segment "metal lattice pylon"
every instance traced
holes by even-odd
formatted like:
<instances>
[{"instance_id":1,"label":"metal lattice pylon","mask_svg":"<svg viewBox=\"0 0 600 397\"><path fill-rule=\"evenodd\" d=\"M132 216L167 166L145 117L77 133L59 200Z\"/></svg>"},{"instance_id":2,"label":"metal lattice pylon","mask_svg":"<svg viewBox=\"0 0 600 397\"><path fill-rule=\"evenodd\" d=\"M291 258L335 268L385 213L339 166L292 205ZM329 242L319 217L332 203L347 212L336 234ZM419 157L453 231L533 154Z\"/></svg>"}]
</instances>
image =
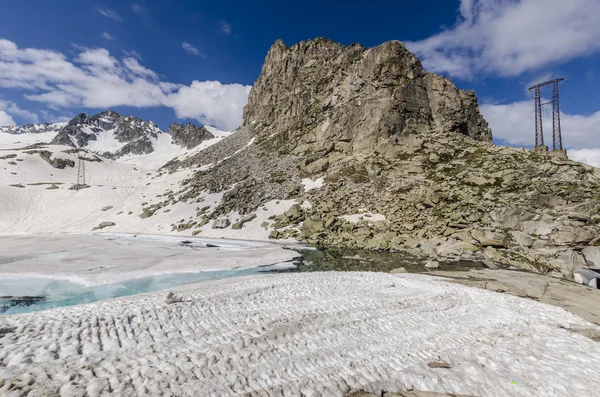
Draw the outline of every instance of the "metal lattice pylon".
<instances>
[{"instance_id":1,"label":"metal lattice pylon","mask_svg":"<svg viewBox=\"0 0 600 397\"><path fill-rule=\"evenodd\" d=\"M563 78L559 78L536 84L528 89L534 91L535 112L535 143L536 147L544 146L544 139L542 123L542 105L546 105L541 103L541 88L549 85L553 85L553 92L552 101L547 103L552 103L553 107L553 150L562 150L562 136L560 122L559 91L559 82L566 80Z\"/></svg>"},{"instance_id":2,"label":"metal lattice pylon","mask_svg":"<svg viewBox=\"0 0 600 397\"><path fill-rule=\"evenodd\" d=\"M86 183L85 165L86 159L86 152L84 152L83 155L78 155L78 162L77 183L70 189L75 190L79 190L88 187Z\"/></svg>"}]
</instances>

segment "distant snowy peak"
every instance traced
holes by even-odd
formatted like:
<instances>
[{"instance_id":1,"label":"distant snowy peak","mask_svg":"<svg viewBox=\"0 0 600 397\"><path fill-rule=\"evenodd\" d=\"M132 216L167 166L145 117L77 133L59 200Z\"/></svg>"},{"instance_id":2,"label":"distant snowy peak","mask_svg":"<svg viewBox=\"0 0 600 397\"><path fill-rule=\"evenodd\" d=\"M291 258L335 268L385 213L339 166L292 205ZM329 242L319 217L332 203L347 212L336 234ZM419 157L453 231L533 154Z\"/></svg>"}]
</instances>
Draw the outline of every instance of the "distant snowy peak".
<instances>
[{"instance_id":1,"label":"distant snowy peak","mask_svg":"<svg viewBox=\"0 0 600 397\"><path fill-rule=\"evenodd\" d=\"M154 151L151 138L157 139L162 132L154 122L142 120L136 117L128 116L122 116L111 110L91 116L83 113L76 116L61 129L51 143L84 148L94 152L116 158L129 154L148 154Z\"/></svg>"},{"instance_id":2,"label":"distant snowy peak","mask_svg":"<svg viewBox=\"0 0 600 397\"><path fill-rule=\"evenodd\" d=\"M58 123L53 123L31 124L26 124L22 126L0 126L0 133L7 133L16 135L25 134L39 134L53 132L58 133L62 129L69 123L66 122L62 122Z\"/></svg>"}]
</instances>

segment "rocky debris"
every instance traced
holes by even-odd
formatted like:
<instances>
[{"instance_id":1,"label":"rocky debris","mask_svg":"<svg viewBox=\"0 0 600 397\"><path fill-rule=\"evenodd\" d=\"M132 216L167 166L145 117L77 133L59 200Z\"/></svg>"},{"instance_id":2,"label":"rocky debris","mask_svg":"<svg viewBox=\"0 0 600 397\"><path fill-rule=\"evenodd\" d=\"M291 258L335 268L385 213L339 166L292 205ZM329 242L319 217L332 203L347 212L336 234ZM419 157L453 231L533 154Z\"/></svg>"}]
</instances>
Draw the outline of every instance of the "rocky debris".
<instances>
[{"instance_id":1,"label":"rocky debris","mask_svg":"<svg viewBox=\"0 0 600 397\"><path fill-rule=\"evenodd\" d=\"M240 220L236 222L232 225L232 229L241 229L245 223L249 222L256 218L258 216L255 214L250 214L244 217Z\"/></svg>"},{"instance_id":2,"label":"rocky debris","mask_svg":"<svg viewBox=\"0 0 600 397\"><path fill-rule=\"evenodd\" d=\"M108 221L103 221L105 222L101 222L98 226L93 228L92 230L97 230L116 225L114 222Z\"/></svg>"},{"instance_id":3,"label":"rocky debris","mask_svg":"<svg viewBox=\"0 0 600 397\"><path fill-rule=\"evenodd\" d=\"M191 149L197 146L204 141L210 139L214 138L214 135L209 132L204 126L199 126L189 123L186 125L174 123L169 127L168 132L171 136L174 143L187 149Z\"/></svg>"},{"instance_id":4,"label":"rocky debris","mask_svg":"<svg viewBox=\"0 0 600 397\"><path fill-rule=\"evenodd\" d=\"M183 300L182 298L177 296L172 292L168 292L168 293L165 299L166 304L169 305L176 303L182 302Z\"/></svg>"},{"instance_id":5,"label":"rocky debris","mask_svg":"<svg viewBox=\"0 0 600 397\"><path fill-rule=\"evenodd\" d=\"M228 218L221 218L223 219L218 219L213 222L212 228L215 229L224 229L230 226L231 222Z\"/></svg>"},{"instance_id":6,"label":"rocky debris","mask_svg":"<svg viewBox=\"0 0 600 397\"><path fill-rule=\"evenodd\" d=\"M55 168L60 169L64 169L67 167L74 168L75 164L74 160L57 157L53 157L53 153L49 151L45 150L28 150L23 153L31 154L29 155L37 154L45 161Z\"/></svg>"}]
</instances>

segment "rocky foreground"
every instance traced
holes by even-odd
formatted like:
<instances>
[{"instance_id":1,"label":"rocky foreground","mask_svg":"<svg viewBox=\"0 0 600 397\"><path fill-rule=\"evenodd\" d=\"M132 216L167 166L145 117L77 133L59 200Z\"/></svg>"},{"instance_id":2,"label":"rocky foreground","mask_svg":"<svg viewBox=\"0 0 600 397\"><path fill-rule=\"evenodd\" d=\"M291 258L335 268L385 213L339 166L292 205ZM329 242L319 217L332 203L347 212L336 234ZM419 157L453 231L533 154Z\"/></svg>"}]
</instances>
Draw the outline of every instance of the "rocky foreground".
<instances>
[{"instance_id":1,"label":"rocky foreground","mask_svg":"<svg viewBox=\"0 0 600 397\"><path fill-rule=\"evenodd\" d=\"M423 390L478 396L561 396L588 395L600 387L596 371L600 364L596 342L572 331L599 330L594 325L559 308L507 295L461 286L427 276L366 273L312 273L258 277L180 288L174 291L182 302L165 304L165 293L145 295L25 315L0 318L0 393L4 396L101 396L105 395L218 396L341 396L356 389L379 394L383 391Z\"/></svg>"},{"instance_id":2,"label":"rocky foreground","mask_svg":"<svg viewBox=\"0 0 600 397\"><path fill-rule=\"evenodd\" d=\"M297 204L263 224L273 239L293 238L312 244L376 250L405 251L447 260L486 259L501 264L544 272L571 279L576 268L600 268L600 170L566 159L522 149L494 146L490 129L479 112L476 94L459 90L448 79L423 71L420 61L396 40L368 49L358 45L345 46L322 38L288 47L278 40L268 52L261 74L253 88L244 113L244 125L228 138L187 160L170 162L162 171L192 168L198 171L156 209L181 201L191 202L208 193L224 192L218 208L197 212L196 218L183 220L175 228L201 234L208 223L232 216L252 218L267 201L295 198Z\"/></svg>"}]
</instances>

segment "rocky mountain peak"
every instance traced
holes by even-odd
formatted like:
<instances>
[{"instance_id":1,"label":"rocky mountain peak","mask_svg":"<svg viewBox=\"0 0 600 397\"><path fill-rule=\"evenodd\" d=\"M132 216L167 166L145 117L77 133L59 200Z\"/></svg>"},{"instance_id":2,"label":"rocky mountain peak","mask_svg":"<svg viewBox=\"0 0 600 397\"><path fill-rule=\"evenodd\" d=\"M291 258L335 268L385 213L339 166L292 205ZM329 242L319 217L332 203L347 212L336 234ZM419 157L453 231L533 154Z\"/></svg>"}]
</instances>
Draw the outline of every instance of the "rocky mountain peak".
<instances>
[{"instance_id":1,"label":"rocky mountain peak","mask_svg":"<svg viewBox=\"0 0 600 397\"><path fill-rule=\"evenodd\" d=\"M295 154L322 152L394 154L397 145L408 135L438 132L463 134L480 141L491 141L491 131L479 111L475 93L460 90L446 78L424 71L421 62L400 41L390 41L369 49L357 44L346 46L327 39L319 38L301 42L289 48L280 40L274 43L267 55L261 73L250 94L248 103L244 110L244 124L258 140L270 140L274 150Z\"/></svg>"},{"instance_id":2,"label":"rocky mountain peak","mask_svg":"<svg viewBox=\"0 0 600 397\"><path fill-rule=\"evenodd\" d=\"M169 127L168 132L171 136L174 143L187 149L191 149L198 146L201 143L206 140L216 137L208 131L206 127L202 126L197 126L193 124L189 123L186 125L180 124L175 122Z\"/></svg>"},{"instance_id":3,"label":"rocky mountain peak","mask_svg":"<svg viewBox=\"0 0 600 397\"><path fill-rule=\"evenodd\" d=\"M79 147L95 148L93 142L101 140L109 142L109 146L115 148L115 153L105 150L100 153L109 157L120 157L127 154L147 154L153 152L152 138L156 139L162 132L154 122L148 121L143 121L137 117L123 116L111 109L92 116L82 113L70 120L65 127L61 129L51 143Z\"/></svg>"}]
</instances>

